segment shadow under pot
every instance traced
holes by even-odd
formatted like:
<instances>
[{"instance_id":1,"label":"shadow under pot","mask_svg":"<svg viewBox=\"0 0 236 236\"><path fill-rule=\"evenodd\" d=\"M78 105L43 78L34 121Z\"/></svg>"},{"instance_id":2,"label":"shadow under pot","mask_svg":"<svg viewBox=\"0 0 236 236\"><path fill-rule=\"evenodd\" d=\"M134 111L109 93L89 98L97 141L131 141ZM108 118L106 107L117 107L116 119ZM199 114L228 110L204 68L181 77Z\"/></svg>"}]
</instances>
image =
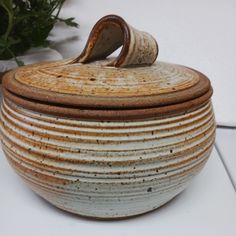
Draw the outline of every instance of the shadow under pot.
<instances>
[{"instance_id":1,"label":"shadow under pot","mask_svg":"<svg viewBox=\"0 0 236 236\"><path fill-rule=\"evenodd\" d=\"M147 33L136 30L118 16L108 15L98 21L92 30L84 50L79 57L21 67L6 74L3 79L3 88L4 98L1 110L1 139L4 152L12 167L36 193L57 207L84 216L105 219L122 218L141 214L157 208L170 200L186 188L192 179L204 166L211 152L215 136L215 123L211 100L212 88L207 77L198 71L183 66L160 62L155 62L158 52L158 47L154 38ZM105 58L122 45L121 51L117 58Z\"/></svg>"}]
</instances>

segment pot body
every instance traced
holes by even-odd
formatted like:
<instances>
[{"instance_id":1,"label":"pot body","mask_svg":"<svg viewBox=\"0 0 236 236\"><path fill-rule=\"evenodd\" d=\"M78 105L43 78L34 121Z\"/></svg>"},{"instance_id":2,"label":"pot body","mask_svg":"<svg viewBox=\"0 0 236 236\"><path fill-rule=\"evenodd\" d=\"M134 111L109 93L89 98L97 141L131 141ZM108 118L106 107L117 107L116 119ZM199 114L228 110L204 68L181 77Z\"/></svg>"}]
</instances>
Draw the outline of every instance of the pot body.
<instances>
[{"instance_id":1,"label":"pot body","mask_svg":"<svg viewBox=\"0 0 236 236\"><path fill-rule=\"evenodd\" d=\"M213 146L215 135L215 122L211 101L192 111L170 117L162 117L139 121L122 122L118 121L86 121L74 119L61 118L31 111L23 108L6 99L2 106L1 115L2 125L1 123L2 146L5 154L11 165L15 170L36 193L54 205L64 210L85 216L106 219L127 217L144 213L159 207L173 198L185 188L196 174L202 169L210 154Z\"/></svg>"}]
</instances>

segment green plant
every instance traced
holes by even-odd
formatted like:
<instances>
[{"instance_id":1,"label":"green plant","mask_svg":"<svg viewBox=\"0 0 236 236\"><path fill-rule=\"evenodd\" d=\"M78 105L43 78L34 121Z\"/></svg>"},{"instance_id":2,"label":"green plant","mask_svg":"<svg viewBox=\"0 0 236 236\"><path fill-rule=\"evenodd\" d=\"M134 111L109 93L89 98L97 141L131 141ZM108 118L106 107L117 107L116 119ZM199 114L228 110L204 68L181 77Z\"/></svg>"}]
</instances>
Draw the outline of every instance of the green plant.
<instances>
[{"instance_id":1,"label":"green plant","mask_svg":"<svg viewBox=\"0 0 236 236\"><path fill-rule=\"evenodd\" d=\"M73 17L65 19L59 17L59 14L63 4L64 4L65 0L0 0L0 59L7 59L14 58L19 66L23 63L17 59L17 56L23 53L27 50L32 47L45 47L49 45L47 38L55 23L59 21L63 22L69 26L76 27L79 25L75 22Z\"/></svg>"}]
</instances>

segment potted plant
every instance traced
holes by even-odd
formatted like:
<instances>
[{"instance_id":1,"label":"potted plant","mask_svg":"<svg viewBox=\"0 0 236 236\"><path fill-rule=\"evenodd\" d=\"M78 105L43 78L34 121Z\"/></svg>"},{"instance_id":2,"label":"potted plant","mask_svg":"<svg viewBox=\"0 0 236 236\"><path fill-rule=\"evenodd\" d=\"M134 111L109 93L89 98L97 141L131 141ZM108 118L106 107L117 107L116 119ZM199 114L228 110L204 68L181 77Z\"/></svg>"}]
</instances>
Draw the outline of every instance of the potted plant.
<instances>
[{"instance_id":1,"label":"potted plant","mask_svg":"<svg viewBox=\"0 0 236 236\"><path fill-rule=\"evenodd\" d=\"M59 15L62 7L66 0L0 0L0 14L1 18L0 27L0 73L17 66L23 66L25 60L27 64L31 61L24 58L26 57L19 57L32 48L43 48L47 47L51 44L47 39L50 32L57 22L64 22L67 26L76 27L78 26L73 17L67 18L61 18Z\"/></svg>"}]
</instances>

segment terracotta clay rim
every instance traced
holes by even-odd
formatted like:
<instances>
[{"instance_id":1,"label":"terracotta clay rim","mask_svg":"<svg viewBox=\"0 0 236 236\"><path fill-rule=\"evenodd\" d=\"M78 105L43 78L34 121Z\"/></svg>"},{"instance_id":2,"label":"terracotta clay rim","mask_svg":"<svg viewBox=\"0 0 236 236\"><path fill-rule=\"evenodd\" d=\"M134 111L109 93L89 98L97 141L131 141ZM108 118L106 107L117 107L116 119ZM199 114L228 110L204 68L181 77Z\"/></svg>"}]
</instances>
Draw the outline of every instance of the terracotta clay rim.
<instances>
[{"instance_id":1,"label":"terracotta clay rim","mask_svg":"<svg viewBox=\"0 0 236 236\"><path fill-rule=\"evenodd\" d=\"M195 72L199 75L199 82L196 84L186 89L171 92L164 94L145 96L127 97L109 97L87 96L82 96L55 92L33 87L31 86L25 85L15 79L14 76L17 70L7 73L3 78L3 87L10 91L11 93L27 98L25 99L36 100L42 103L55 104L62 106L72 106L81 108L102 109L124 109L145 108L156 107L161 106L172 105L192 100L203 95L208 92L211 86L210 82L206 76L199 72L193 69L188 68Z\"/></svg>"},{"instance_id":2,"label":"terracotta clay rim","mask_svg":"<svg viewBox=\"0 0 236 236\"><path fill-rule=\"evenodd\" d=\"M97 109L89 109L77 108L69 106L63 106L51 105L43 103L33 100L27 99L17 96L10 92L5 89L3 91L5 98L6 103L9 101L21 106L24 108L38 112L47 114L57 116L68 118L77 118L83 120L99 120L106 121L104 120L113 121L124 121L145 119L152 118L171 116L182 113L185 113L194 110L199 107L205 105L211 98L213 91L211 87L210 90L202 96L187 102L180 103L173 105L166 106L153 108L139 109L111 109L107 110Z\"/></svg>"}]
</instances>

